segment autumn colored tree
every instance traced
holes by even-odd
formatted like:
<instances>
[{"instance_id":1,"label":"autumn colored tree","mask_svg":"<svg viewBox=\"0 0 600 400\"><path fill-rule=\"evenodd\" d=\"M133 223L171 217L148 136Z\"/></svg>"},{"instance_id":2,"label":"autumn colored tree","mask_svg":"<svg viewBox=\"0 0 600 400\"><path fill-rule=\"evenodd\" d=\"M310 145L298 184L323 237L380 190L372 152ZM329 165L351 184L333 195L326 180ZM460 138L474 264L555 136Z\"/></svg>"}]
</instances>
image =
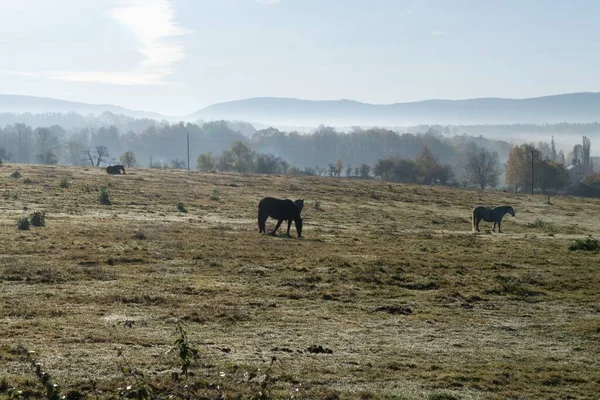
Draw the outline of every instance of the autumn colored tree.
<instances>
[{"instance_id":1,"label":"autumn colored tree","mask_svg":"<svg viewBox=\"0 0 600 400\"><path fill-rule=\"evenodd\" d=\"M120 160L121 164L128 168L131 168L136 166L137 162L135 155L132 151L128 151L123 153L120 155Z\"/></svg>"},{"instance_id":2,"label":"autumn colored tree","mask_svg":"<svg viewBox=\"0 0 600 400\"><path fill-rule=\"evenodd\" d=\"M539 187L540 170L541 162L541 153L532 144L524 144L524 145L512 147L510 151L508 159L505 165L506 173L505 182L510 185L514 185L516 189L520 189L526 191L532 188L532 180L534 187Z\"/></svg>"},{"instance_id":3,"label":"autumn colored tree","mask_svg":"<svg viewBox=\"0 0 600 400\"><path fill-rule=\"evenodd\" d=\"M431 152L427 146L425 146L415 161L418 173L424 184L430 184L437 179L440 173L441 168L437 159Z\"/></svg>"},{"instance_id":4,"label":"autumn colored tree","mask_svg":"<svg viewBox=\"0 0 600 400\"><path fill-rule=\"evenodd\" d=\"M335 168L335 174L337 177L341 177L341 174L343 170L343 164L340 158L336 161Z\"/></svg>"},{"instance_id":5,"label":"autumn colored tree","mask_svg":"<svg viewBox=\"0 0 600 400\"><path fill-rule=\"evenodd\" d=\"M211 152L207 152L199 155L197 159L197 169L202 172L209 172L215 170L218 160Z\"/></svg>"},{"instance_id":6,"label":"autumn colored tree","mask_svg":"<svg viewBox=\"0 0 600 400\"><path fill-rule=\"evenodd\" d=\"M583 183L586 185L598 188L600 188L600 173L596 172L595 172L585 176L583 179Z\"/></svg>"}]
</instances>

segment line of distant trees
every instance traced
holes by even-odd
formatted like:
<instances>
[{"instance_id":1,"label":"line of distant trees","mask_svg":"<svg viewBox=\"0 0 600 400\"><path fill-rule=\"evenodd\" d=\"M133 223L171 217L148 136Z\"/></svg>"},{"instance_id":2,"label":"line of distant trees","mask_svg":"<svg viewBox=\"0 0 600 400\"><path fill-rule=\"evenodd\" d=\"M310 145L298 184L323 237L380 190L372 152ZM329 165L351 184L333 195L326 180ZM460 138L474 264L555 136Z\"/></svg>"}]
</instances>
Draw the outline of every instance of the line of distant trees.
<instances>
[{"instance_id":1,"label":"line of distant trees","mask_svg":"<svg viewBox=\"0 0 600 400\"><path fill-rule=\"evenodd\" d=\"M533 185L529 176L531 156L535 165L533 187L545 191L562 189L566 185L563 166L573 159L581 159L590 170L594 165L590 153L590 139L586 137L566 155L557 149L554 141L515 146L502 141L464 135L447 137L432 131L414 134L407 133L401 134L382 128L361 129L356 127L347 132L339 132L331 127L321 126L312 134L285 132L272 128L258 130L248 139L249 124L219 121L199 124L151 124L138 133L121 131L115 126L68 130L58 125L33 128L27 124L18 123L0 128L0 160L5 162L99 166L119 162L127 167L146 166L153 168L187 168L187 138L189 134L191 158L199 171L228 171L273 174L297 173L316 175L367 179L376 176L388 181L412 183L472 186L484 189L505 183L517 189L525 190Z\"/></svg>"},{"instance_id":2,"label":"line of distant trees","mask_svg":"<svg viewBox=\"0 0 600 400\"><path fill-rule=\"evenodd\" d=\"M134 153L139 166L171 165L174 160L187 159L187 134L190 139L190 157L194 160L202 153L220 154L228 149L235 140L244 143L256 153L273 155L301 169L322 166L328 173L330 164L341 158L345 164L354 166L373 165L381 158L394 157L414 160L426 146L444 164L459 168L467 147L471 144L490 148L506 158L511 146L505 142L462 136L447 138L430 134L401 134L385 129L354 129L349 133L337 132L334 128L322 126L313 134L301 134L297 132L283 132L272 128L256 131L250 139L242 131L251 130L246 124L218 121L199 124L184 123L149 126L140 132L122 131L113 125L99 128L66 129L58 125L33 128L27 124L18 123L0 128L0 147L3 151L2 159L10 162L75 165L91 165L90 155L95 155L93 165L116 162L121 154L130 151Z\"/></svg>"}]
</instances>

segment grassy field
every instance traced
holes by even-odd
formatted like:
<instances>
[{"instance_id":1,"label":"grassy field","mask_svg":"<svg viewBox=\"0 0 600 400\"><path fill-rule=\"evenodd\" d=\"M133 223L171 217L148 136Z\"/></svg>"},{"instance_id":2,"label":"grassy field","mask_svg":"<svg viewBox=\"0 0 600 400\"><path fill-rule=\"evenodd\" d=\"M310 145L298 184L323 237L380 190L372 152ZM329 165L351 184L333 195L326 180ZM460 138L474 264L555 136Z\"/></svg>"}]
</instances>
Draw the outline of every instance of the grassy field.
<instances>
[{"instance_id":1,"label":"grassy field","mask_svg":"<svg viewBox=\"0 0 600 400\"><path fill-rule=\"evenodd\" d=\"M6 165L0 168L0 398L43 396L47 395L27 358L37 360L67 398L115 398L142 387L154 392L154 396L233 397L359 399L593 399L600 394L600 255L596 252L567 250L574 239L600 236L600 200L555 196L549 206L542 197L494 192L309 177L203 174L181 171L132 169L124 176L108 176L102 169ZM305 200L303 239L259 235L256 222L257 202L266 195ZM516 217L505 216L502 234L490 233L491 224L481 222L482 233L472 234L470 212L475 205L514 205ZM192 347L199 349L199 359L188 378L172 379L180 360L174 346L178 321L182 321ZM38 210L46 211L46 226L18 231L15 220ZM112 205L99 204L99 188L106 187ZM18 169L21 178L10 177Z\"/></svg>"}]
</instances>

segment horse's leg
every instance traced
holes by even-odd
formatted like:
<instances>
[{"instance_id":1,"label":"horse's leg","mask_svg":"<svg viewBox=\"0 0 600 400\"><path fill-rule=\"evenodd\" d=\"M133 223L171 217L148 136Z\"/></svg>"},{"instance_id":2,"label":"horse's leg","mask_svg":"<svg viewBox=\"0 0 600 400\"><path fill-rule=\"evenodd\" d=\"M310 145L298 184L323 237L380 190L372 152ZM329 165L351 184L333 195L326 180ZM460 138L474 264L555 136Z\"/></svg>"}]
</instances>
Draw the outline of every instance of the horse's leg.
<instances>
[{"instance_id":1,"label":"horse's leg","mask_svg":"<svg viewBox=\"0 0 600 400\"><path fill-rule=\"evenodd\" d=\"M482 219L478 218L476 220L476 231L479 232L480 232L479 225L479 224L481 220Z\"/></svg>"},{"instance_id":2,"label":"horse's leg","mask_svg":"<svg viewBox=\"0 0 600 400\"><path fill-rule=\"evenodd\" d=\"M267 215L259 210L258 213L258 221L259 233L263 233L264 231L266 234L266 220L268 219L268 215Z\"/></svg>"},{"instance_id":3,"label":"horse's leg","mask_svg":"<svg viewBox=\"0 0 600 400\"><path fill-rule=\"evenodd\" d=\"M501 220L499 220L498 223L498 233L502 233L501 228Z\"/></svg>"},{"instance_id":4,"label":"horse's leg","mask_svg":"<svg viewBox=\"0 0 600 400\"><path fill-rule=\"evenodd\" d=\"M288 222L287 232L287 236L290 237L291 237L290 232L291 225L292 221L290 218L287 222Z\"/></svg>"},{"instance_id":5,"label":"horse's leg","mask_svg":"<svg viewBox=\"0 0 600 400\"><path fill-rule=\"evenodd\" d=\"M494 220L493 225L492 232L495 232L497 222L495 221Z\"/></svg>"},{"instance_id":6,"label":"horse's leg","mask_svg":"<svg viewBox=\"0 0 600 400\"><path fill-rule=\"evenodd\" d=\"M271 233L274 237L275 235L277 230L280 226L283 221L284 220L278 220L278 221L275 228Z\"/></svg>"}]
</instances>

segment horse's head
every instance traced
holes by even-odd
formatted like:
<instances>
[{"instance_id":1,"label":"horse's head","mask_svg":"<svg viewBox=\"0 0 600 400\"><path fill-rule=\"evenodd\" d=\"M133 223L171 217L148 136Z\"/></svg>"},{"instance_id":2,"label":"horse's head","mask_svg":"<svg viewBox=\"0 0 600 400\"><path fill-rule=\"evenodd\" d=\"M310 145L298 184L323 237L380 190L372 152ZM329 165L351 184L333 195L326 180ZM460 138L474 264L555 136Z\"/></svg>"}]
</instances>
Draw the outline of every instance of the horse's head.
<instances>
[{"instance_id":1,"label":"horse's head","mask_svg":"<svg viewBox=\"0 0 600 400\"><path fill-rule=\"evenodd\" d=\"M297 199L299 200L295 200L294 202L300 211L302 211L304 204L304 200L302 199Z\"/></svg>"},{"instance_id":2,"label":"horse's head","mask_svg":"<svg viewBox=\"0 0 600 400\"><path fill-rule=\"evenodd\" d=\"M515 216L515 212L512 206L509 206L508 209L508 213L514 217Z\"/></svg>"}]
</instances>

